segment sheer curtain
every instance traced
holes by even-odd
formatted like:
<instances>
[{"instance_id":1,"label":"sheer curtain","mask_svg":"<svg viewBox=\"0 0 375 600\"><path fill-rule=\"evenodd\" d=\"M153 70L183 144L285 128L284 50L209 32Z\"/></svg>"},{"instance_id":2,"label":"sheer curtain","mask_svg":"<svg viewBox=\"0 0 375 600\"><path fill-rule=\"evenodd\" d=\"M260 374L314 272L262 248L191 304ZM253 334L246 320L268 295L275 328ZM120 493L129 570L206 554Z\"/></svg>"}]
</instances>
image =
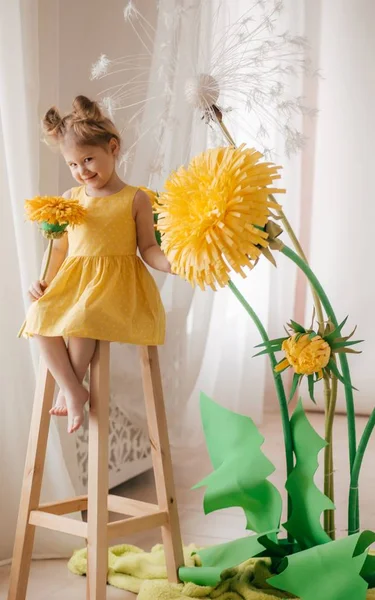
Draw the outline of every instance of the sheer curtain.
<instances>
[{"instance_id":1,"label":"sheer curtain","mask_svg":"<svg viewBox=\"0 0 375 600\"><path fill-rule=\"evenodd\" d=\"M38 105L38 13L36 3L17 0L10 2L0 0L0 165L1 215L0 254L1 302L0 325L1 334L0 357L0 412L0 563L9 559L12 554L15 530L34 391L37 356L33 345L16 337L27 305L26 294L30 281L38 275L42 253L42 243L36 228L24 223L23 210L23 200L38 193L39 116ZM74 492L62 455L57 431L52 424L50 435L43 491L43 496L52 501L58 498L71 496ZM35 556L54 556L69 555L79 540L47 531L36 535Z\"/></svg>"},{"instance_id":2,"label":"sheer curtain","mask_svg":"<svg viewBox=\"0 0 375 600\"><path fill-rule=\"evenodd\" d=\"M375 291L373 273L373 229L375 206L372 195L373 171L373 142L375 134L375 113L373 105L375 82L372 60L375 49L375 40L373 28L375 17L375 4L370 0L360 0L354 4L348 0L314 3L314 10L319 16L319 62L324 78L319 82L318 93L319 116L316 122L315 150L310 189L305 189L301 199L302 204L310 205L309 231L311 264L326 290L340 320L350 315L345 330L349 333L357 325L356 339L365 339L362 356L349 356L354 386L359 390L355 395L356 412L369 414L375 403L373 380L372 345L375 333L373 309ZM345 402L340 392L339 407L344 410Z\"/></svg>"},{"instance_id":3,"label":"sheer curtain","mask_svg":"<svg viewBox=\"0 0 375 600\"><path fill-rule=\"evenodd\" d=\"M202 442L199 412L199 393L203 391L225 406L252 416L258 423L262 420L265 396L271 409L276 407L269 365L264 357L252 359L255 345L261 342L258 331L228 288L217 292L196 290L177 278L157 276L168 317L167 341L160 353L172 444L181 447L192 447ZM162 85L155 75L161 71L172 75L168 84L174 94L171 121L175 124L165 136L163 159L161 173L155 174L153 166L157 160L158 141L152 141L152 136L144 136L137 145L131 171L131 182L161 189L166 176L189 158L210 146L226 143L219 134L213 137L209 127L180 100L184 87L191 60L198 60L203 66L224 28L239 18L250 8L246 0L229 1L195 2L188 0L160 0L151 68L151 81L148 92L150 98L158 97L158 86ZM279 332L292 314L295 300L294 293L296 273L293 266L281 260L277 271L265 260L261 260L245 281L235 276L234 280L271 334ZM138 367L133 348L119 347L114 354L114 372L116 379L116 401L132 413L132 419L143 419ZM289 189L285 203L295 225L299 220L299 191L301 156L291 159L284 170L283 182ZM289 1L282 17L285 27L294 34L302 34L304 25L304 3L297 4ZM282 142L274 131L269 132L281 161ZM153 109L158 115L169 98L167 94L160 96L157 107L153 101ZM232 132L238 143L248 142L240 127ZM166 57L170 40L177 37L179 43L174 46L174 54ZM289 83L300 90L304 82L298 79ZM145 121L150 117L146 108ZM192 43L197 51L192 52Z\"/></svg>"}]
</instances>

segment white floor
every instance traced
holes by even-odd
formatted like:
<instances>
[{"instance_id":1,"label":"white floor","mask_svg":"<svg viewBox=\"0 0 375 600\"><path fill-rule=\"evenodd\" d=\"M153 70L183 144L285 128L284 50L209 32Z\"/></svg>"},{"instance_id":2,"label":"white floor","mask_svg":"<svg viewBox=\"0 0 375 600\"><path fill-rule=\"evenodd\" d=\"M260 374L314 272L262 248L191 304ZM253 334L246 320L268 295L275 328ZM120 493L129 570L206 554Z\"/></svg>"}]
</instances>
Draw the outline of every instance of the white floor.
<instances>
[{"instance_id":1,"label":"white floor","mask_svg":"<svg viewBox=\"0 0 375 600\"><path fill-rule=\"evenodd\" d=\"M205 452L203 457L191 452L186 455L174 456L176 486L183 538L186 544L193 542L199 545L212 545L244 535L245 521L240 509L232 509L204 516L202 508L202 498L204 490L191 491L191 486L212 470ZM49 561L35 561L32 566L27 598L33 600L85 600L85 579L71 574L66 567L66 561L58 560ZM348 466L345 417L337 417L335 432L335 451L337 524L338 536L345 536L348 481ZM375 435L370 444L364 464L360 483L361 517L361 529L375 529L374 475L373 460L375 449ZM280 421L278 415L268 415L261 432L267 437L263 449L277 469L272 479L282 492L284 484L284 455ZM148 472L114 490L117 494L152 502L156 501L153 485L152 473ZM125 541L137 545L147 550L160 541L159 532L155 531L132 536ZM7 584L10 566L0 568L0 600L5 600L7 596ZM107 599L134 600L135 596L108 586L107 591ZM313 414L308 416L318 431L323 432L323 415ZM358 422L358 429L360 434L366 421L361 418ZM321 485L322 478L320 472L317 477L317 483Z\"/></svg>"}]
</instances>

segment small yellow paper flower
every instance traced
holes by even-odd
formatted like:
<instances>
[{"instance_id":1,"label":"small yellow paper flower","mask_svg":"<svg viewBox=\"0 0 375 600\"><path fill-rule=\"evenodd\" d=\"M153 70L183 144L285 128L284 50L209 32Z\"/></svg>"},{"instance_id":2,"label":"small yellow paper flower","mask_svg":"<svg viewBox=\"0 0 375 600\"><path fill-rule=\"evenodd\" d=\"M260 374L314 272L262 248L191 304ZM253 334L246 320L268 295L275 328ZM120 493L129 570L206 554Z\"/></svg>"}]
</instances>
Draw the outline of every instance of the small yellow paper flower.
<instances>
[{"instance_id":1,"label":"small yellow paper flower","mask_svg":"<svg viewBox=\"0 0 375 600\"><path fill-rule=\"evenodd\" d=\"M192 160L188 168L180 167L165 183L165 192L160 195L155 210L159 215L158 228L162 236L162 248L171 264L173 272L204 289L207 285L214 289L228 285L230 269L246 277L242 267L253 268L263 249L268 246L268 235L264 230L270 215L270 208L279 208L278 204L269 198L270 194L285 191L269 187L279 177L278 168L272 164L260 161L262 154L253 149L248 149L243 145L238 148L230 147L221 147L203 152Z\"/></svg>"},{"instance_id":2,"label":"small yellow paper flower","mask_svg":"<svg viewBox=\"0 0 375 600\"><path fill-rule=\"evenodd\" d=\"M289 326L291 332L290 336L267 341L257 347L265 347L256 356L276 352L283 350L286 356L275 367L275 372L280 373L291 367L294 371L293 382L291 390L290 399L293 397L303 376L307 376L310 396L314 403L314 384L324 377L330 377L334 376L346 385L346 381L338 369L334 354L339 353L358 353L350 347L356 345L363 340L351 340L355 330L350 335L342 337L341 331L347 320L347 318L335 328L330 321L319 326L319 331L315 332L312 328L306 329L298 323L292 320Z\"/></svg>"},{"instance_id":3,"label":"small yellow paper flower","mask_svg":"<svg viewBox=\"0 0 375 600\"><path fill-rule=\"evenodd\" d=\"M66 199L62 197L50 196L41 197L39 196L25 202L26 215L29 220L36 221L40 223L44 222L53 225L63 225L67 224L71 226L78 225L82 223L85 217L86 209L80 204L78 200L70 199Z\"/></svg>"},{"instance_id":4,"label":"small yellow paper flower","mask_svg":"<svg viewBox=\"0 0 375 600\"><path fill-rule=\"evenodd\" d=\"M286 358L275 370L278 372L284 370L286 366L292 366L295 372L302 375L312 375L318 373L322 375L322 371L327 365L330 359L331 351L330 345L318 335L311 340L309 334L300 335L296 334L283 341L282 348L286 354Z\"/></svg>"}]
</instances>

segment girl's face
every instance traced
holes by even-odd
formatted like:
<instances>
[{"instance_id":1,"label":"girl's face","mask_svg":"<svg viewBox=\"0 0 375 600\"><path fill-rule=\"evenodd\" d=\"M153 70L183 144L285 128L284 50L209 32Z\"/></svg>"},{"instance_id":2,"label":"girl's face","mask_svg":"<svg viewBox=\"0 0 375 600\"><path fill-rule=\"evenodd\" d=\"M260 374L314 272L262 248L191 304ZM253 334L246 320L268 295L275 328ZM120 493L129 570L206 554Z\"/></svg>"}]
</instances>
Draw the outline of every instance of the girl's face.
<instances>
[{"instance_id":1,"label":"girl's face","mask_svg":"<svg viewBox=\"0 0 375 600\"><path fill-rule=\"evenodd\" d=\"M72 175L77 182L82 185L86 185L90 190L99 190L109 182L115 171L115 164L119 149L118 143L114 138L109 142L107 146L78 145L74 139L68 137L61 144L61 151L64 158L71 171Z\"/></svg>"}]
</instances>

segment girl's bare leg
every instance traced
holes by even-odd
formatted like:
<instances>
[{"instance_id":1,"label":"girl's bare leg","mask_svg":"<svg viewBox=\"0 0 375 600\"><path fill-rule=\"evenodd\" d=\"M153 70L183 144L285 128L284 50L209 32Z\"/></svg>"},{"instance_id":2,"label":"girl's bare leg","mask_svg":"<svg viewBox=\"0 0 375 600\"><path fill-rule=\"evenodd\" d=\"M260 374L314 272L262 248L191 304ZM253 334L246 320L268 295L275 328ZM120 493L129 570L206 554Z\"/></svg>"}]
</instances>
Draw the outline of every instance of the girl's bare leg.
<instances>
[{"instance_id":1,"label":"girl's bare leg","mask_svg":"<svg viewBox=\"0 0 375 600\"><path fill-rule=\"evenodd\" d=\"M88 392L82 385L78 379L72 366L63 337L57 337L35 336L38 340L42 356L49 370L65 396L68 413L68 432L71 433L77 430L83 424L83 408L88 399Z\"/></svg>"},{"instance_id":2,"label":"girl's bare leg","mask_svg":"<svg viewBox=\"0 0 375 600\"><path fill-rule=\"evenodd\" d=\"M96 340L88 338L69 338L67 350L71 365L79 382L82 383L96 348ZM50 412L50 414L57 416L67 416L68 412L66 401L63 391L60 389L56 402Z\"/></svg>"}]
</instances>

